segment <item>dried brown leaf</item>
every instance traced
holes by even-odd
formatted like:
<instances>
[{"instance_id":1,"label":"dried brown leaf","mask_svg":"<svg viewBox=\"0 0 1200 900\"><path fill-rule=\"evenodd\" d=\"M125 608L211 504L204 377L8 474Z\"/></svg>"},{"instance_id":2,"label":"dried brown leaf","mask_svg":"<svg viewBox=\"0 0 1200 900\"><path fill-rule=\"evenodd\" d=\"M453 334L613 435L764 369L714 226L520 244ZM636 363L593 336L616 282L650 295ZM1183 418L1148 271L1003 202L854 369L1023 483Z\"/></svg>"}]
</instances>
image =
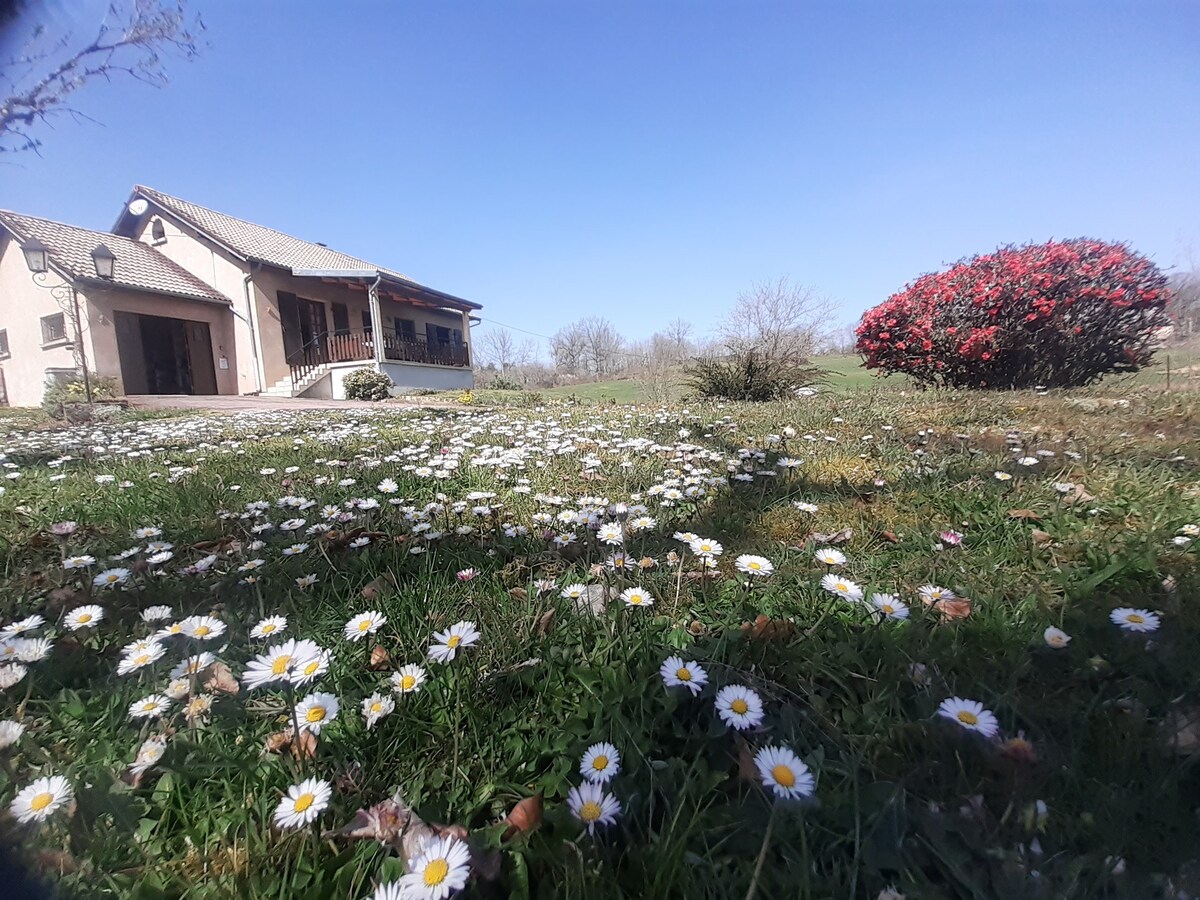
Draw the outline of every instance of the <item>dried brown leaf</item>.
<instances>
[{"instance_id":1,"label":"dried brown leaf","mask_svg":"<svg viewBox=\"0 0 1200 900\"><path fill-rule=\"evenodd\" d=\"M525 798L517 803L505 821L508 826L501 839L507 841L520 834L529 834L541 825L543 814L543 795L539 793L533 796Z\"/></svg>"},{"instance_id":2,"label":"dried brown leaf","mask_svg":"<svg viewBox=\"0 0 1200 900\"><path fill-rule=\"evenodd\" d=\"M1037 513L1030 509L1024 508L1019 508L1015 509L1009 509L1008 514L1009 518L1037 522L1041 521L1041 517Z\"/></svg>"},{"instance_id":3,"label":"dried brown leaf","mask_svg":"<svg viewBox=\"0 0 1200 900\"><path fill-rule=\"evenodd\" d=\"M899 542L899 538L893 531L887 530L879 533L880 539L893 544Z\"/></svg>"},{"instance_id":4,"label":"dried brown leaf","mask_svg":"<svg viewBox=\"0 0 1200 900\"><path fill-rule=\"evenodd\" d=\"M814 532L810 533L807 539L808 543L816 543L826 545L834 545L848 542L853 536L853 528L846 528L836 532L830 533L824 533Z\"/></svg>"},{"instance_id":5,"label":"dried brown leaf","mask_svg":"<svg viewBox=\"0 0 1200 900\"><path fill-rule=\"evenodd\" d=\"M390 653L382 646L378 645L371 650L369 665L372 670L383 670L388 669L391 665Z\"/></svg>"},{"instance_id":6,"label":"dried brown leaf","mask_svg":"<svg viewBox=\"0 0 1200 900\"><path fill-rule=\"evenodd\" d=\"M1042 530L1036 528L1031 530L1031 537L1034 544L1040 546L1050 543L1053 539L1051 534Z\"/></svg>"},{"instance_id":7,"label":"dried brown leaf","mask_svg":"<svg viewBox=\"0 0 1200 900\"><path fill-rule=\"evenodd\" d=\"M540 615L535 624L533 631L535 635L544 636L549 633L555 619L556 611L554 608L550 608Z\"/></svg>"},{"instance_id":8,"label":"dried brown leaf","mask_svg":"<svg viewBox=\"0 0 1200 900\"><path fill-rule=\"evenodd\" d=\"M203 686L210 691L235 695L239 693L240 685L227 665L222 662L215 662L207 671L207 676Z\"/></svg>"},{"instance_id":9,"label":"dried brown leaf","mask_svg":"<svg viewBox=\"0 0 1200 900\"><path fill-rule=\"evenodd\" d=\"M528 599L528 593L523 587L514 587L509 590L508 594L515 599L523 601Z\"/></svg>"},{"instance_id":10,"label":"dried brown leaf","mask_svg":"<svg viewBox=\"0 0 1200 900\"><path fill-rule=\"evenodd\" d=\"M759 614L752 624L747 622L742 624L742 630L744 635L752 640L770 641L790 638L795 634L796 628L792 622L785 620L773 620L765 615Z\"/></svg>"}]
</instances>

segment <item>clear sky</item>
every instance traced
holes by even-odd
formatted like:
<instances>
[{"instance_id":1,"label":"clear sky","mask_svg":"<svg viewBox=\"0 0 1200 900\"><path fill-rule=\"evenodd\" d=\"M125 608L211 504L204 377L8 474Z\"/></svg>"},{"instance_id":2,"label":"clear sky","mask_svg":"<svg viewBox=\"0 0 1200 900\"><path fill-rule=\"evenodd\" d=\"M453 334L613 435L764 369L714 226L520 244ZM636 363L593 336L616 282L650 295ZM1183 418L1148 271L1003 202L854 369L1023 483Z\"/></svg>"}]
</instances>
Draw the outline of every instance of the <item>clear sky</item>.
<instances>
[{"instance_id":1,"label":"clear sky","mask_svg":"<svg viewBox=\"0 0 1200 900\"><path fill-rule=\"evenodd\" d=\"M207 24L208 49L194 64L168 60L171 83L161 91L128 81L86 88L78 104L103 125L66 123L42 132L44 153L0 168L0 206L103 229L111 227L133 183L141 183L398 269L426 284L485 304L484 317L544 335L581 315L604 315L629 337L646 336L676 316L708 331L744 287L783 275L835 297L845 324L917 275L1003 243L1085 235L1127 241L1165 267L1181 263L1188 245L1200 259L1200 2L985 2L789 2L566 0L495 2L193 2ZM51 0L42 12L52 30L97 20L108 0Z\"/></svg>"}]
</instances>

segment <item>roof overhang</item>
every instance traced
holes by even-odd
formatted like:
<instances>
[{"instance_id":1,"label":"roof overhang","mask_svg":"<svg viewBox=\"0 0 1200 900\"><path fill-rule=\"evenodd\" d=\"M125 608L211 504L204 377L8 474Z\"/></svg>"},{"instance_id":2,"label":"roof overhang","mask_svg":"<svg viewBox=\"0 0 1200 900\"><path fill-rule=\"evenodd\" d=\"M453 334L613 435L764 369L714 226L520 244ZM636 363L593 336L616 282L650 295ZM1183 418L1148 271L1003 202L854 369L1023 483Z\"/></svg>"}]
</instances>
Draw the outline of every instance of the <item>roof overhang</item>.
<instances>
[{"instance_id":1,"label":"roof overhang","mask_svg":"<svg viewBox=\"0 0 1200 900\"><path fill-rule=\"evenodd\" d=\"M435 308L446 308L463 311L481 310L481 305L395 276L375 269L306 269L292 268L292 276L314 278L329 282L339 282L361 286L366 282L377 282L380 292L395 299Z\"/></svg>"}]
</instances>

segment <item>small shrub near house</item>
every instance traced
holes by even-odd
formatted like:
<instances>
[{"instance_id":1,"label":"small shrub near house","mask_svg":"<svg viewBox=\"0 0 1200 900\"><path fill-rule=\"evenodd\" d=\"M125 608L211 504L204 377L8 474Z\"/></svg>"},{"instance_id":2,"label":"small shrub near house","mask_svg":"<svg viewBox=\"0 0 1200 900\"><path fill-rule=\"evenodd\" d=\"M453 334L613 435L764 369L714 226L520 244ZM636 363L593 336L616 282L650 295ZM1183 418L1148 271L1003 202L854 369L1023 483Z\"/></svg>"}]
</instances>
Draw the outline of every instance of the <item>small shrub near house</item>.
<instances>
[{"instance_id":1,"label":"small shrub near house","mask_svg":"<svg viewBox=\"0 0 1200 900\"><path fill-rule=\"evenodd\" d=\"M1153 262L1124 245L1085 238L1032 245L1004 247L993 253L964 260L943 272L924 275L865 314L857 331L857 347L867 367L907 374L920 383L975 388L1072 387L1088 384L1109 373L1135 372L1150 361L1157 329L1166 324L1167 279Z\"/></svg>"},{"instance_id":2,"label":"small shrub near house","mask_svg":"<svg viewBox=\"0 0 1200 900\"><path fill-rule=\"evenodd\" d=\"M389 397L393 385L391 379L386 375L370 368L365 367L356 370L348 374L343 381L347 399L370 401L382 401Z\"/></svg>"},{"instance_id":3,"label":"small shrub near house","mask_svg":"<svg viewBox=\"0 0 1200 900\"><path fill-rule=\"evenodd\" d=\"M74 377L67 380L47 380L42 402L42 406L47 415L60 420L66 418L72 407L87 403L87 391L82 377ZM115 378L89 373L89 381L93 401L106 401L114 399L117 395L117 384Z\"/></svg>"}]
</instances>

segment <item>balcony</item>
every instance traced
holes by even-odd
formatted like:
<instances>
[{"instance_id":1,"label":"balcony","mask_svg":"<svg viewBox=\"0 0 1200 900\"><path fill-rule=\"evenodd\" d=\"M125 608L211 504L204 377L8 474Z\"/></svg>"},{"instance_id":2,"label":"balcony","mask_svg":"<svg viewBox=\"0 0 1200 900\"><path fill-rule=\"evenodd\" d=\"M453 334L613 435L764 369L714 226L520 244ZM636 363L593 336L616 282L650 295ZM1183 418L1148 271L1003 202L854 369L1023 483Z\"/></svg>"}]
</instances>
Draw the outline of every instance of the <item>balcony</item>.
<instances>
[{"instance_id":1,"label":"balcony","mask_svg":"<svg viewBox=\"0 0 1200 900\"><path fill-rule=\"evenodd\" d=\"M348 331L318 336L288 358L293 385L297 385L323 364L375 360L374 339L371 331ZM422 338L383 333L383 359L391 361L466 368L470 366L468 345L445 343L430 344Z\"/></svg>"}]
</instances>

